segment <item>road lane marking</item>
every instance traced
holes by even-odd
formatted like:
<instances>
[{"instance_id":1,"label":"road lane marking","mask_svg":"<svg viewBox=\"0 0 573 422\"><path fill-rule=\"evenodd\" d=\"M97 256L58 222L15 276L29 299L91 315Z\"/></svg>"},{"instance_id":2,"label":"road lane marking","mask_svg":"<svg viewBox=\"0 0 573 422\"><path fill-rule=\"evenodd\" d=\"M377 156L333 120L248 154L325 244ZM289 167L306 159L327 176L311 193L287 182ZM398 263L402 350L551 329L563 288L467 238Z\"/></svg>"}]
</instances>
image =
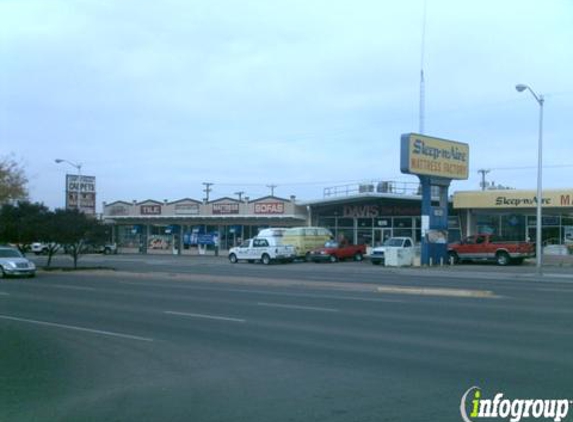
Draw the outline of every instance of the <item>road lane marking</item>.
<instances>
[{"instance_id":1,"label":"road lane marking","mask_svg":"<svg viewBox=\"0 0 573 422\"><path fill-rule=\"evenodd\" d=\"M164 311L165 314L173 315L190 317L208 319L224 321L233 322L244 323L247 321L244 319L242 319L227 317L212 315L200 314L183 312L171 311Z\"/></svg>"},{"instance_id":2,"label":"road lane marking","mask_svg":"<svg viewBox=\"0 0 573 422\"><path fill-rule=\"evenodd\" d=\"M134 285L148 287L167 287L190 291L194 290L216 292L223 292L256 294L263 295L302 298L308 298L329 299L345 301L357 301L381 303L406 303L406 301L401 299L390 299L375 297L343 296L315 293L298 293L278 292L269 290L247 289L225 288L221 288L205 287L193 285L181 285L140 282L118 281L117 284ZM373 289L372 291L367 291L363 293L373 293L377 292Z\"/></svg>"},{"instance_id":3,"label":"road lane marking","mask_svg":"<svg viewBox=\"0 0 573 422\"><path fill-rule=\"evenodd\" d=\"M306 306L286 304L269 303L263 302L259 302L256 304L260 306L281 308L299 310L319 311L322 312L339 312L338 309L318 307Z\"/></svg>"},{"instance_id":4,"label":"road lane marking","mask_svg":"<svg viewBox=\"0 0 573 422\"><path fill-rule=\"evenodd\" d=\"M52 284L48 285L42 285L46 287L48 287L46 286L64 289L78 290L87 291L96 291L96 289L91 287L79 286L68 285L56 284Z\"/></svg>"},{"instance_id":5,"label":"road lane marking","mask_svg":"<svg viewBox=\"0 0 573 422\"><path fill-rule=\"evenodd\" d=\"M146 341L150 342L155 341L151 338L143 337L127 334L89 328L51 322L35 320L4 315L0 315L0 319L9 320L19 322L23 322L46 326L66 329L85 332L116 337L129 339L142 341Z\"/></svg>"},{"instance_id":6,"label":"road lane marking","mask_svg":"<svg viewBox=\"0 0 573 422\"><path fill-rule=\"evenodd\" d=\"M483 290L475 290L455 289L432 287L412 287L390 286L379 286L376 290L380 293L401 294L431 296L453 297L472 298L500 298L491 291Z\"/></svg>"},{"instance_id":7,"label":"road lane marking","mask_svg":"<svg viewBox=\"0 0 573 422\"><path fill-rule=\"evenodd\" d=\"M0 292L0 296L9 296L10 294L6 292Z\"/></svg>"}]
</instances>

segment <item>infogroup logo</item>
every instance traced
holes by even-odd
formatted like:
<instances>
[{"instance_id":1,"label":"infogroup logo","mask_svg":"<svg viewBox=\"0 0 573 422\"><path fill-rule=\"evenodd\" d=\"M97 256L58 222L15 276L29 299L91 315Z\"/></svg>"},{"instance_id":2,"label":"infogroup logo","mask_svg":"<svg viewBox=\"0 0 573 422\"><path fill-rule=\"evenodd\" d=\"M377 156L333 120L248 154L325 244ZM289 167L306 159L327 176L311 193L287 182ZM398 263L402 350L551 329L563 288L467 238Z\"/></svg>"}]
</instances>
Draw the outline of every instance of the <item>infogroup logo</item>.
<instances>
[{"instance_id":1,"label":"infogroup logo","mask_svg":"<svg viewBox=\"0 0 573 422\"><path fill-rule=\"evenodd\" d=\"M509 418L509 422L519 422L523 419L544 419L559 422L566 418L573 401L566 399L508 399L504 398L504 394L499 392L494 395L492 399L486 399L482 397L482 392L481 388L477 386L473 386L466 391L461 398L460 411L462 418L464 422L474 422L481 418L498 418L506 420Z\"/></svg>"}]
</instances>

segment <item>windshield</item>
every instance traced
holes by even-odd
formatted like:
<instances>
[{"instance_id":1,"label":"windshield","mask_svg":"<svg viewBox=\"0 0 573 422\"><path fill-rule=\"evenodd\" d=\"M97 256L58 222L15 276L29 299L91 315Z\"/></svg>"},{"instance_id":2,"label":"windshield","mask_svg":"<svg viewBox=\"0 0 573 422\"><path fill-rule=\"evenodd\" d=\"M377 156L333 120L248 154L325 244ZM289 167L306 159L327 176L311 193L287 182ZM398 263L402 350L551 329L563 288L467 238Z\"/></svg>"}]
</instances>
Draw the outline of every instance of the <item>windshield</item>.
<instances>
[{"instance_id":1,"label":"windshield","mask_svg":"<svg viewBox=\"0 0 573 422\"><path fill-rule=\"evenodd\" d=\"M397 247L401 247L404 240L395 238L390 238L384 242L383 246Z\"/></svg>"},{"instance_id":2,"label":"windshield","mask_svg":"<svg viewBox=\"0 0 573 422\"><path fill-rule=\"evenodd\" d=\"M14 249L0 249L0 258L21 258L22 256L20 252Z\"/></svg>"}]
</instances>

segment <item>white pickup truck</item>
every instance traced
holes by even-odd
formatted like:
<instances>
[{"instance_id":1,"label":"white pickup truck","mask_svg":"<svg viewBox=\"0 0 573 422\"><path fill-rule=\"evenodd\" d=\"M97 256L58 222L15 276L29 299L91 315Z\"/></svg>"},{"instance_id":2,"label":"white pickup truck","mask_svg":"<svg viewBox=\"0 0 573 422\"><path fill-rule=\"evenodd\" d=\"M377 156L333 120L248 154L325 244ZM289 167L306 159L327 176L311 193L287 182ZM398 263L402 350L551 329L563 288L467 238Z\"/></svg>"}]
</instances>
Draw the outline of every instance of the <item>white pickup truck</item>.
<instances>
[{"instance_id":1,"label":"white pickup truck","mask_svg":"<svg viewBox=\"0 0 573 422\"><path fill-rule=\"evenodd\" d=\"M373 248L370 254L367 258L370 259L371 263L375 265L385 264L385 253L391 248L414 248L415 244L413 239L409 237L392 237L387 240L380 246Z\"/></svg>"},{"instance_id":2,"label":"white pickup truck","mask_svg":"<svg viewBox=\"0 0 573 422\"><path fill-rule=\"evenodd\" d=\"M236 263L241 260L245 260L249 262L259 261L266 265L274 261L285 262L292 262L295 258L295 248L292 246L280 244L275 237L256 237L251 239L246 240L238 246L234 247L229 250L228 258L231 263Z\"/></svg>"}]
</instances>

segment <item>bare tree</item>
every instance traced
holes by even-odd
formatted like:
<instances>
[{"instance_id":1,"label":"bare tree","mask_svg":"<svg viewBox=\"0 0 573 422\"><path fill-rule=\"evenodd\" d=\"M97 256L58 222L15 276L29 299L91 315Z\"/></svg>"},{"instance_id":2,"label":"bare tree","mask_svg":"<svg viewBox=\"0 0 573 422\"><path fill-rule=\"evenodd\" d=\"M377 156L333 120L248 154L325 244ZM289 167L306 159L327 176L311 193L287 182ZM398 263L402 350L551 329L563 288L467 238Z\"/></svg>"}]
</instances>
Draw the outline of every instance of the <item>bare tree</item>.
<instances>
[{"instance_id":1,"label":"bare tree","mask_svg":"<svg viewBox=\"0 0 573 422\"><path fill-rule=\"evenodd\" d=\"M28 181L23 168L20 163L15 160L13 156L6 156L4 157L0 157L0 204L5 204L17 200L25 200L28 196L26 185Z\"/></svg>"}]
</instances>

